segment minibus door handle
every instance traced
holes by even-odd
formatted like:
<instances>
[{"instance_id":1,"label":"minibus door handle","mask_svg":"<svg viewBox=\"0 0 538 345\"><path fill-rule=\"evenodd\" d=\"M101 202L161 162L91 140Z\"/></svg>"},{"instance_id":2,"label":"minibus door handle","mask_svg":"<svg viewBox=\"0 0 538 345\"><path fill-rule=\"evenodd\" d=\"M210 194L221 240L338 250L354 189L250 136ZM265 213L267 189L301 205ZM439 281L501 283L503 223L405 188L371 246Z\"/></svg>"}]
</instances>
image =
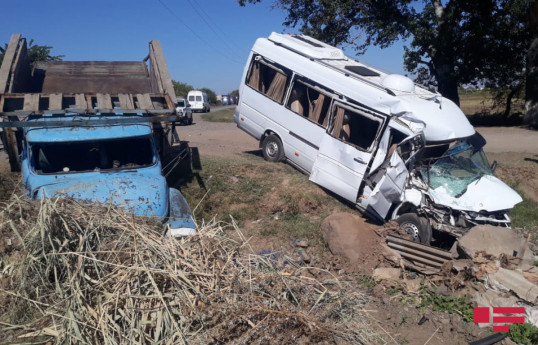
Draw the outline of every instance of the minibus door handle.
<instances>
[{"instance_id":1,"label":"minibus door handle","mask_svg":"<svg viewBox=\"0 0 538 345\"><path fill-rule=\"evenodd\" d=\"M354 160L355 161L361 164L366 164L366 163L361 157L358 157L354 158Z\"/></svg>"}]
</instances>

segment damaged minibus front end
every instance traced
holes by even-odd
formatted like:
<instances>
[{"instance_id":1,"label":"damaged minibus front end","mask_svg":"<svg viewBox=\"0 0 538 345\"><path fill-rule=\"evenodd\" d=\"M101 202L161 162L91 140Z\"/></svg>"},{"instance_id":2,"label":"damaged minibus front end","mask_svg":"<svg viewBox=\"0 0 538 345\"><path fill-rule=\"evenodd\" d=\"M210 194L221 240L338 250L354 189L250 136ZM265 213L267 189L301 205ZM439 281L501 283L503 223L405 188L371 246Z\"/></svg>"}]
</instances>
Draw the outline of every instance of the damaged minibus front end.
<instances>
[{"instance_id":1,"label":"damaged minibus front end","mask_svg":"<svg viewBox=\"0 0 538 345\"><path fill-rule=\"evenodd\" d=\"M407 130L408 137L397 144L390 145L391 132L403 118L394 117L389 124L387 132L380 139L378 150L373 162L371 171L365 180L363 192L357 202L357 206L376 218L383 221L396 220L417 242L428 243L432 240L432 230L446 232L456 237L462 236L473 226L481 224L510 227L509 211L523 199L517 193L494 175L496 162L490 165L483 150L486 141L479 133L475 132L469 136L441 141L428 141L428 123L423 123L423 128L415 132ZM445 128L454 135L459 134L457 129L452 126ZM419 122L407 121L408 125L420 126ZM454 111L453 116L458 117L459 113ZM406 113L407 120L413 117Z\"/></svg>"}]
</instances>

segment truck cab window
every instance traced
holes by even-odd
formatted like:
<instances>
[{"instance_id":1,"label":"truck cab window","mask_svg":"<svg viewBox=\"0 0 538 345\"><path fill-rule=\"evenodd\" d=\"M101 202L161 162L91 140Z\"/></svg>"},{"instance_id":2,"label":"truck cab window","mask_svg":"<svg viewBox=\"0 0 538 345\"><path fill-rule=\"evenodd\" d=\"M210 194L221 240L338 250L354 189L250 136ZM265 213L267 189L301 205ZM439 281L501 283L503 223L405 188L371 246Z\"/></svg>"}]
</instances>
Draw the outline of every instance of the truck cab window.
<instances>
[{"instance_id":1,"label":"truck cab window","mask_svg":"<svg viewBox=\"0 0 538 345\"><path fill-rule=\"evenodd\" d=\"M335 106L335 118L333 127L331 133L331 135L345 142L347 142L363 150L368 150L374 141L381 125L381 120L364 114L341 107Z\"/></svg>"},{"instance_id":2,"label":"truck cab window","mask_svg":"<svg viewBox=\"0 0 538 345\"><path fill-rule=\"evenodd\" d=\"M247 76L247 85L258 91L282 105L285 92L288 82L288 76L275 68L272 67L265 63L258 60L252 59L252 61L249 72Z\"/></svg>"},{"instance_id":3,"label":"truck cab window","mask_svg":"<svg viewBox=\"0 0 538 345\"><path fill-rule=\"evenodd\" d=\"M137 137L139 138L110 139L90 141L72 142L29 143L32 153L34 170L38 173L62 173L89 171L100 171L112 169L130 169L143 167L153 164L154 156L150 137Z\"/></svg>"},{"instance_id":4,"label":"truck cab window","mask_svg":"<svg viewBox=\"0 0 538 345\"><path fill-rule=\"evenodd\" d=\"M331 99L330 97L303 83L297 80L293 85L287 105L287 108L296 113L324 127L327 127L328 115Z\"/></svg>"}]
</instances>

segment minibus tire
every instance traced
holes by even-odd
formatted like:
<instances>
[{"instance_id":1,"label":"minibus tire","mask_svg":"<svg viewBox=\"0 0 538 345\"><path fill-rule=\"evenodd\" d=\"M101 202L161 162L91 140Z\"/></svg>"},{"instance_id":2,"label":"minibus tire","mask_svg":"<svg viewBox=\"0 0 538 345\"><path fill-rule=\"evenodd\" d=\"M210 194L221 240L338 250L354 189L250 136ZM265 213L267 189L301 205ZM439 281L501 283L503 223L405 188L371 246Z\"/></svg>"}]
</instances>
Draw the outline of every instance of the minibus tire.
<instances>
[{"instance_id":1,"label":"minibus tire","mask_svg":"<svg viewBox=\"0 0 538 345\"><path fill-rule=\"evenodd\" d=\"M280 139L275 135L273 134L268 136L263 140L262 145L262 151L264 159L268 161L275 162L280 162L284 157L284 152L282 143Z\"/></svg>"},{"instance_id":2,"label":"minibus tire","mask_svg":"<svg viewBox=\"0 0 538 345\"><path fill-rule=\"evenodd\" d=\"M428 221L425 217L421 217L415 213L406 213L399 216L396 221L400 226L405 231L413 236L412 240L419 243L429 245L431 241L432 237L432 229ZM418 235L418 238L415 236Z\"/></svg>"}]
</instances>

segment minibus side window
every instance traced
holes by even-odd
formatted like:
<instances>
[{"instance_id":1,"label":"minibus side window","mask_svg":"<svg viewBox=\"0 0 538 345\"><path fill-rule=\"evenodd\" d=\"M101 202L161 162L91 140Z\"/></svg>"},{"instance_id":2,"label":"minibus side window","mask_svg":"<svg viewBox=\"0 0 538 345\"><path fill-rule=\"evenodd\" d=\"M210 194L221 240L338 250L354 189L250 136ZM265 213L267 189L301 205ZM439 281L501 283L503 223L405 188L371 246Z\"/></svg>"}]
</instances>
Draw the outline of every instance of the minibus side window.
<instances>
[{"instance_id":1,"label":"minibus side window","mask_svg":"<svg viewBox=\"0 0 538 345\"><path fill-rule=\"evenodd\" d=\"M381 125L381 120L341 107L335 106L335 116L334 125L331 132L331 135L345 142L352 144L362 150L369 150L375 139Z\"/></svg>"},{"instance_id":2,"label":"minibus side window","mask_svg":"<svg viewBox=\"0 0 538 345\"><path fill-rule=\"evenodd\" d=\"M281 104L282 104L287 84L288 84L288 76L280 71L264 62L262 62L253 58L252 61L247 78L247 85L260 92L266 96Z\"/></svg>"},{"instance_id":3,"label":"minibus side window","mask_svg":"<svg viewBox=\"0 0 538 345\"><path fill-rule=\"evenodd\" d=\"M328 114L331 101L330 97L299 81L295 81L287 104L287 108L296 113L326 128L328 121Z\"/></svg>"}]
</instances>

